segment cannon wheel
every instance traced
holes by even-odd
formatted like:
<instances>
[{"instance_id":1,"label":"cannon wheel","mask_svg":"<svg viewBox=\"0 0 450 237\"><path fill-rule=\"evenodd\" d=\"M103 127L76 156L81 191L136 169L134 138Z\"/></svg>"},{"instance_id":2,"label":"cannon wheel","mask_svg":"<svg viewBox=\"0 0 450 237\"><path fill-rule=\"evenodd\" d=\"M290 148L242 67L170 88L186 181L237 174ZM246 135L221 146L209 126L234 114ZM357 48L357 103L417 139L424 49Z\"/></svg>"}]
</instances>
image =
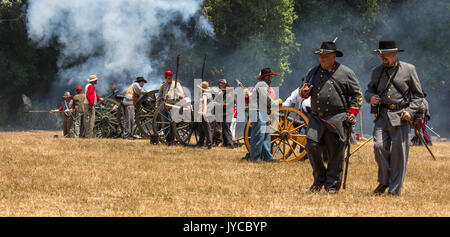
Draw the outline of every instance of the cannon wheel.
<instances>
[{"instance_id":1,"label":"cannon wheel","mask_svg":"<svg viewBox=\"0 0 450 237\"><path fill-rule=\"evenodd\" d=\"M123 128L123 121L124 109L122 105L114 100L106 98L104 100L98 103L95 107L95 117L94 136L100 138L111 138L119 135Z\"/></svg>"},{"instance_id":2,"label":"cannon wheel","mask_svg":"<svg viewBox=\"0 0 450 237\"><path fill-rule=\"evenodd\" d=\"M194 122L181 122L175 123L171 115L171 108L163 105L160 105L156 110L153 116L152 125L153 133L158 135L159 142L166 144L168 143L168 138L172 136L173 140L183 145L195 144L197 143L193 143L193 139L197 139L198 142L198 136L194 127ZM191 135L195 134L195 136Z\"/></svg>"},{"instance_id":3,"label":"cannon wheel","mask_svg":"<svg viewBox=\"0 0 450 237\"><path fill-rule=\"evenodd\" d=\"M136 104L135 108L135 112L136 116L135 118L137 133L143 137L149 139L153 133L153 118L156 108L155 109L156 103L156 99L158 90L152 90L143 95Z\"/></svg>"},{"instance_id":4,"label":"cannon wheel","mask_svg":"<svg viewBox=\"0 0 450 237\"><path fill-rule=\"evenodd\" d=\"M281 107L274 113L278 113L279 119L279 124L271 124L271 151L275 159L282 161L297 161L305 156L306 152L305 148L306 144L306 130L308 123L308 118L297 109L290 107ZM249 133L251 126L251 121L248 121L244 131L244 140L247 150L250 151L250 139L251 137Z\"/></svg>"}]
</instances>

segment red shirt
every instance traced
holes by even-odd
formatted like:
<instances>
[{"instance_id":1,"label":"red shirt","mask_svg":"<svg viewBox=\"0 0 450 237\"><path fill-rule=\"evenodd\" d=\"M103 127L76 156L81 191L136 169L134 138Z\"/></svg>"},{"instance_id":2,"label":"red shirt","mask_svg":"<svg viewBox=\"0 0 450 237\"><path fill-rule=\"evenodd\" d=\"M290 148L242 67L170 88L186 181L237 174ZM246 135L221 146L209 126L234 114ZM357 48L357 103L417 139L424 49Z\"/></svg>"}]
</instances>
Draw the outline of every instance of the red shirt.
<instances>
[{"instance_id":1,"label":"red shirt","mask_svg":"<svg viewBox=\"0 0 450 237\"><path fill-rule=\"evenodd\" d=\"M91 84L87 86L86 97L89 106L92 106L97 103L96 102L100 101L100 99L101 97L97 95L94 85Z\"/></svg>"}]
</instances>

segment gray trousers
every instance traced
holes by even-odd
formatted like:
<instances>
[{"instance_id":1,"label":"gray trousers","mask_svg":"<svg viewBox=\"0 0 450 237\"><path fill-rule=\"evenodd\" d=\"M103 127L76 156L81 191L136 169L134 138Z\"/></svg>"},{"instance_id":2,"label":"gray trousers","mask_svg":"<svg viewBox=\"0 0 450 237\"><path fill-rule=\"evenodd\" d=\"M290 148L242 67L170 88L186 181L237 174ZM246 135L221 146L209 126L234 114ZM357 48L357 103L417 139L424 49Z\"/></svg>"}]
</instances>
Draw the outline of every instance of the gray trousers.
<instances>
[{"instance_id":1,"label":"gray trousers","mask_svg":"<svg viewBox=\"0 0 450 237\"><path fill-rule=\"evenodd\" d=\"M319 143L312 140L307 139L306 148L307 154L313 170L314 184L319 185L325 185L328 187L335 187L339 189L341 184L345 154L346 143L340 143L338 134L332 132L326 129ZM325 167L323 158L323 154L329 154L327 167Z\"/></svg>"},{"instance_id":2,"label":"gray trousers","mask_svg":"<svg viewBox=\"0 0 450 237\"><path fill-rule=\"evenodd\" d=\"M204 144L205 138L206 140L206 144L207 146L211 146L212 144L212 137L211 128L211 124L204 119L202 115L202 122L198 123L199 129L199 139L198 144L199 146L203 146Z\"/></svg>"},{"instance_id":3,"label":"gray trousers","mask_svg":"<svg viewBox=\"0 0 450 237\"><path fill-rule=\"evenodd\" d=\"M95 124L95 107L93 106L86 106L88 107L87 118L87 123L85 127L85 134L87 138L94 138L94 132L93 132Z\"/></svg>"},{"instance_id":4,"label":"gray trousers","mask_svg":"<svg viewBox=\"0 0 450 237\"><path fill-rule=\"evenodd\" d=\"M86 123L85 113L81 113L75 112L73 116L74 128L74 129L73 133L75 138L84 137L85 137L85 121Z\"/></svg>"},{"instance_id":5,"label":"gray trousers","mask_svg":"<svg viewBox=\"0 0 450 237\"><path fill-rule=\"evenodd\" d=\"M69 116L65 114L63 114L63 122L62 126L63 130L63 136L66 137L73 137L73 117L71 115Z\"/></svg>"},{"instance_id":6,"label":"gray trousers","mask_svg":"<svg viewBox=\"0 0 450 237\"><path fill-rule=\"evenodd\" d=\"M396 194L401 194L402 186L406 173L409 151L409 144L408 142L410 129L408 124L394 127L392 126L381 116L376 119L373 133L374 139L374 147L375 159L378 166L378 183L389 186L389 193Z\"/></svg>"},{"instance_id":7,"label":"gray trousers","mask_svg":"<svg viewBox=\"0 0 450 237\"><path fill-rule=\"evenodd\" d=\"M125 125L123 133L123 137L128 137L132 136L132 133L135 120L135 106L133 105L127 105L125 111Z\"/></svg>"}]
</instances>

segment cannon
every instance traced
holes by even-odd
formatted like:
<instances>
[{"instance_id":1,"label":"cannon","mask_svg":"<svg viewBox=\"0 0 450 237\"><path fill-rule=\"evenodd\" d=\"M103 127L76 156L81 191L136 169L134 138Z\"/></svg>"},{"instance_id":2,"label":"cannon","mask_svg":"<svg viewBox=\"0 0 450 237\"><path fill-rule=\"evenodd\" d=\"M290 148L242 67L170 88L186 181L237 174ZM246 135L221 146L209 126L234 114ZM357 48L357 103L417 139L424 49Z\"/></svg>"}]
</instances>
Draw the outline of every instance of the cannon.
<instances>
[{"instance_id":1,"label":"cannon","mask_svg":"<svg viewBox=\"0 0 450 237\"><path fill-rule=\"evenodd\" d=\"M123 130L125 121L124 116L125 108L123 104L111 98L115 94L108 96L101 101L95 106L96 112L94 131L95 138L115 138L120 137ZM155 105L157 90L152 90L143 95L138 101L135 106L135 125L132 131L133 135L144 138L149 138L153 132L152 127L153 115L155 111Z\"/></svg>"},{"instance_id":2,"label":"cannon","mask_svg":"<svg viewBox=\"0 0 450 237\"><path fill-rule=\"evenodd\" d=\"M134 134L138 134L141 137L149 139L153 133L153 118L156 111L156 99L158 90L151 90L144 94L138 101L135 106L135 125Z\"/></svg>"},{"instance_id":3,"label":"cannon","mask_svg":"<svg viewBox=\"0 0 450 237\"><path fill-rule=\"evenodd\" d=\"M308 123L308 119L306 115L294 108L290 107L281 107L272 112L271 118L279 118L278 122L269 121L271 133L271 149L273 157L278 160L291 162L292 161L298 161L306 155L305 145L306 147L306 131ZM251 121L248 121L244 130L244 143L248 151L250 151L251 127Z\"/></svg>"}]
</instances>

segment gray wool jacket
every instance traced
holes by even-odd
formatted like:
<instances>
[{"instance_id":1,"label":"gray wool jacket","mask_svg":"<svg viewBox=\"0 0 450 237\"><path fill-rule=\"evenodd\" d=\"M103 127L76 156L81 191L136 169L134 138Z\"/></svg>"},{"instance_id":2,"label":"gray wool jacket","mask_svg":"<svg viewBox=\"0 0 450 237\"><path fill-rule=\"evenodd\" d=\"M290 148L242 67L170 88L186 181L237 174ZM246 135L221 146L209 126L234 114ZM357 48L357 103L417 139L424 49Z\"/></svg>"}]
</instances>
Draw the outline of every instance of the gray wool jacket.
<instances>
[{"instance_id":1,"label":"gray wool jacket","mask_svg":"<svg viewBox=\"0 0 450 237\"><path fill-rule=\"evenodd\" d=\"M386 70L392 75L394 75L394 69L388 69L381 65L373 69L370 82L364 96L366 101L370 104L370 98L375 95L379 95L381 99L380 107L381 106L385 108L380 109L380 116L387 121L393 126L400 126L406 124L406 121L401 121L401 116L403 109L410 113L412 117L417 113L424 110L422 87L414 65L399 61L398 71L392 79L390 84L387 87L388 77ZM398 105L397 109L388 108L392 105Z\"/></svg>"},{"instance_id":2,"label":"gray wool jacket","mask_svg":"<svg viewBox=\"0 0 450 237\"><path fill-rule=\"evenodd\" d=\"M362 93L357 76L350 68L344 65L337 63L335 68L330 73L324 69L319 65L309 70L306 76L306 81L313 86L310 94L311 98L311 111L308 127L307 138L316 142L321 140L326 128L338 134L341 142L345 142L347 139L346 126L345 121L347 117L347 113L350 108L360 108L362 104Z\"/></svg>"}]
</instances>

